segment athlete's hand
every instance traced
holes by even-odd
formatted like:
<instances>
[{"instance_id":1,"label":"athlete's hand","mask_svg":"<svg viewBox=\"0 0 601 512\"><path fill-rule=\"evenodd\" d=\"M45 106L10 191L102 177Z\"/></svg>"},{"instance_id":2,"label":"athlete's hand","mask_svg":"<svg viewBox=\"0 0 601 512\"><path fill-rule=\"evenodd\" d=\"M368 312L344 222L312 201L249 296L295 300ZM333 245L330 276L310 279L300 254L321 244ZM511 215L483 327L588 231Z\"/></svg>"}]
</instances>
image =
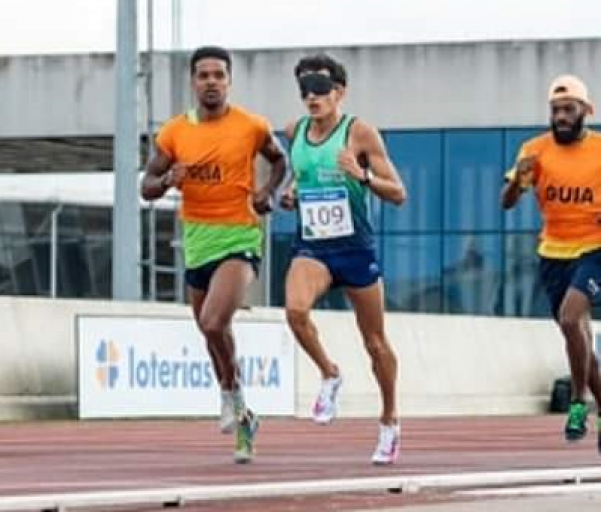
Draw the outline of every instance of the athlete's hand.
<instances>
[{"instance_id":1,"label":"athlete's hand","mask_svg":"<svg viewBox=\"0 0 601 512\"><path fill-rule=\"evenodd\" d=\"M280 198L280 204L282 208L286 210L291 211L295 209L297 204L296 189L294 186L289 186L291 187L286 188L282 194Z\"/></svg>"},{"instance_id":2,"label":"athlete's hand","mask_svg":"<svg viewBox=\"0 0 601 512\"><path fill-rule=\"evenodd\" d=\"M270 213L273 209L271 193L270 188L264 187L254 193L253 198L253 207L257 214L262 215Z\"/></svg>"},{"instance_id":3,"label":"athlete's hand","mask_svg":"<svg viewBox=\"0 0 601 512\"><path fill-rule=\"evenodd\" d=\"M519 184L521 188L525 188L529 187L532 183L534 178L534 171L538 164L538 160L536 156L529 156L523 158L519 160L516 166L516 175L515 179Z\"/></svg>"},{"instance_id":4,"label":"athlete's hand","mask_svg":"<svg viewBox=\"0 0 601 512\"><path fill-rule=\"evenodd\" d=\"M163 185L167 188L175 187L179 189L182 185L188 171L188 166L180 162L175 162L172 166L162 178Z\"/></svg>"},{"instance_id":5,"label":"athlete's hand","mask_svg":"<svg viewBox=\"0 0 601 512\"><path fill-rule=\"evenodd\" d=\"M337 160L338 166L342 170L343 170L350 176L355 179L360 180L364 178L364 172L358 162L354 152L351 147L347 147L339 152Z\"/></svg>"}]
</instances>

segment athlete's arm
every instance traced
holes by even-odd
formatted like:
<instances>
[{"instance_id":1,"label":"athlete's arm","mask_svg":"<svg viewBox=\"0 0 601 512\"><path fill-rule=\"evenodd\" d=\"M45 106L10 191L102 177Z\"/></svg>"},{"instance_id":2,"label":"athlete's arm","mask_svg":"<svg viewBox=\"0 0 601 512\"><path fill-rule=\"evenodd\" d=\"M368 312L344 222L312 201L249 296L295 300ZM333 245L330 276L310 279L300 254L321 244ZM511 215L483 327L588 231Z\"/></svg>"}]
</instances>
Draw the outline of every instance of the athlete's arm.
<instances>
[{"instance_id":1,"label":"athlete's arm","mask_svg":"<svg viewBox=\"0 0 601 512\"><path fill-rule=\"evenodd\" d=\"M532 178L537 161L535 157L532 156L519 159L512 176L506 183L503 188L501 194L501 204L504 209L509 209L515 206L523 193L532 182Z\"/></svg>"},{"instance_id":2,"label":"athlete's arm","mask_svg":"<svg viewBox=\"0 0 601 512\"><path fill-rule=\"evenodd\" d=\"M185 175L185 166L181 165L172 166L173 162L171 158L157 148L156 155L149 161L141 183L141 194L144 200L153 200L162 197L171 186L179 186Z\"/></svg>"},{"instance_id":3,"label":"athlete's arm","mask_svg":"<svg viewBox=\"0 0 601 512\"><path fill-rule=\"evenodd\" d=\"M514 207L517 203L522 195L523 191L519 184L519 180L510 180L505 183L501 192L501 205L503 209L510 209Z\"/></svg>"},{"instance_id":4,"label":"athlete's arm","mask_svg":"<svg viewBox=\"0 0 601 512\"><path fill-rule=\"evenodd\" d=\"M286 159L284 150L276 137L271 132L260 151L261 155L271 164L269 179L265 186L268 190L270 194L273 194L281 183L286 173Z\"/></svg>"},{"instance_id":5,"label":"athlete's arm","mask_svg":"<svg viewBox=\"0 0 601 512\"><path fill-rule=\"evenodd\" d=\"M265 185L256 192L253 197L253 206L256 212L260 214L267 213L272 210L271 199L284 177L286 170L286 160L284 152L277 138L270 132L259 152L271 165L268 179Z\"/></svg>"},{"instance_id":6,"label":"athlete's arm","mask_svg":"<svg viewBox=\"0 0 601 512\"><path fill-rule=\"evenodd\" d=\"M289 176L284 185L280 200L281 207L286 210L294 210L297 204L296 197L296 184L294 171L291 169ZM285 127L284 133L288 141L292 142L296 129L297 121L291 122Z\"/></svg>"},{"instance_id":7,"label":"athlete's arm","mask_svg":"<svg viewBox=\"0 0 601 512\"><path fill-rule=\"evenodd\" d=\"M391 161L379 132L373 127L360 120L356 120L351 126L348 145L339 155L338 162L341 168L354 178L365 183L381 199L400 205L406 200L407 194L406 189L395 166ZM371 173L364 167L359 164L358 159L365 159L368 167L372 172Z\"/></svg>"}]
</instances>

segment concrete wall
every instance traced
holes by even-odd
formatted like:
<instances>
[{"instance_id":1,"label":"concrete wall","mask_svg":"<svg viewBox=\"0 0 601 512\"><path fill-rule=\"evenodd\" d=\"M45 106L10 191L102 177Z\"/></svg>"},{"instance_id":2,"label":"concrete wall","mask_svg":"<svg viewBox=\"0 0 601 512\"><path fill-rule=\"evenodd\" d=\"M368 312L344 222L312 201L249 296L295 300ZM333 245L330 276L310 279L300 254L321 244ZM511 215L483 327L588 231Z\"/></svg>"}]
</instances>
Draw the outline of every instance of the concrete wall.
<instances>
[{"instance_id":1,"label":"concrete wall","mask_svg":"<svg viewBox=\"0 0 601 512\"><path fill-rule=\"evenodd\" d=\"M421 128L497 126L545 124L547 120L546 93L549 81L557 74L567 72L578 74L587 81L594 97L601 98L601 39L590 40L409 45L326 49L345 63L349 71L350 81L347 109L371 121L381 128ZM114 94L113 55L93 55L70 56L4 57L0 61L0 137L25 136L94 135L113 133L114 124ZM279 50L239 51L234 54L234 100L267 116L278 130L303 110L291 72L297 60L311 50ZM161 121L186 107L190 97L186 55L155 55L154 77L155 119ZM146 120L141 113L141 129L145 130ZM145 102L141 94L141 111Z\"/></svg>"},{"instance_id":2,"label":"concrete wall","mask_svg":"<svg viewBox=\"0 0 601 512\"><path fill-rule=\"evenodd\" d=\"M471 414L516 414L541 412L546 409L553 379L568 373L562 343L556 327L549 321L402 314L390 313L387 317L387 332L400 358L400 402L402 415ZM76 412L76 361L74 323L76 314L160 315L190 318L189 307L177 305L0 297L0 354L0 419L47 417L73 417ZM314 315L328 350L343 372L345 383L341 394L340 413L345 416L376 416L379 410L377 388L351 312L319 312ZM296 412L299 417L309 413L319 385L319 374L304 354L298 349L296 359L297 375ZM240 313L241 317L284 320L282 310L259 309Z\"/></svg>"},{"instance_id":3,"label":"concrete wall","mask_svg":"<svg viewBox=\"0 0 601 512\"><path fill-rule=\"evenodd\" d=\"M400 407L402 415L463 414L528 414L546 411L553 379L568 373L561 337L552 322L541 320L525 320L519 319L389 313L386 318L387 333L400 361ZM345 389L341 395L340 412L352 416L377 415L380 406L368 359L364 352L351 313L317 312L315 318L322 331L324 339L346 376ZM299 414L308 411L317 390L316 372L303 354L298 360L299 378L305 384L298 389Z\"/></svg>"},{"instance_id":4,"label":"concrete wall","mask_svg":"<svg viewBox=\"0 0 601 512\"><path fill-rule=\"evenodd\" d=\"M188 309L181 306L165 304L88 301L52 300L33 298L0 297L0 323L3 327L0 337L0 419L48 417L70 417L76 415L76 371L75 318L77 314L116 314L129 313L143 315L159 314L172 316L183 315L190 317Z\"/></svg>"}]
</instances>

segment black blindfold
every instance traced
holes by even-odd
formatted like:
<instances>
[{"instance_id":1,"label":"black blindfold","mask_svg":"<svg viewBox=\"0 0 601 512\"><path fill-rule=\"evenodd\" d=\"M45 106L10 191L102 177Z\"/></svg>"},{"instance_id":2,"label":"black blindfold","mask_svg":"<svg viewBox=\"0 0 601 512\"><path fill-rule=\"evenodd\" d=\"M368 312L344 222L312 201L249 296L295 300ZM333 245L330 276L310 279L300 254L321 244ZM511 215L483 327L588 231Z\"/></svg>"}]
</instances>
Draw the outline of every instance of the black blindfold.
<instances>
[{"instance_id":1,"label":"black blindfold","mask_svg":"<svg viewBox=\"0 0 601 512\"><path fill-rule=\"evenodd\" d=\"M314 95L321 96L329 94L333 89L335 84L329 76L319 73L311 73L301 76L298 80L302 99L305 99L309 93L313 93Z\"/></svg>"}]
</instances>

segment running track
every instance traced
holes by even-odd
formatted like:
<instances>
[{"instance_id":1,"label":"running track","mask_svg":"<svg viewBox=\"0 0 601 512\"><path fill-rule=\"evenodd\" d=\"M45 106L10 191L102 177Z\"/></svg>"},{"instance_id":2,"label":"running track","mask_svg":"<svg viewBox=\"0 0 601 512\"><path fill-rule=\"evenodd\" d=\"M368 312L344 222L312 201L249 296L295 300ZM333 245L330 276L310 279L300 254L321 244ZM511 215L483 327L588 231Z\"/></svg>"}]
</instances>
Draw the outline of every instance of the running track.
<instances>
[{"instance_id":1,"label":"running track","mask_svg":"<svg viewBox=\"0 0 601 512\"><path fill-rule=\"evenodd\" d=\"M63 492L82 492L112 490L134 490L214 484L231 484L400 475L490 471L538 468L601 467L601 457L597 452L593 434L578 444L566 444L562 438L563 416L542 416L538 417L463 417L424 419L405 419L402 424L402 457L394 467L372 467L368 460L375 445L377 430L376 420L340 420L326 427L318 426L307 420L279 419L263 419L259 433L257 458L251 465L239 466L232 462L233 436L219 434L216 421L126 421L8 423L0 424L0 497ZM231 502L211 502L185 506L182 511L291 511L375 509L406 504L458 499L448 494L434 493L401 495L383 492L260 499ZM128 510L158 511L162 508L138 508Z\"/></svg>"}]
</instances>

